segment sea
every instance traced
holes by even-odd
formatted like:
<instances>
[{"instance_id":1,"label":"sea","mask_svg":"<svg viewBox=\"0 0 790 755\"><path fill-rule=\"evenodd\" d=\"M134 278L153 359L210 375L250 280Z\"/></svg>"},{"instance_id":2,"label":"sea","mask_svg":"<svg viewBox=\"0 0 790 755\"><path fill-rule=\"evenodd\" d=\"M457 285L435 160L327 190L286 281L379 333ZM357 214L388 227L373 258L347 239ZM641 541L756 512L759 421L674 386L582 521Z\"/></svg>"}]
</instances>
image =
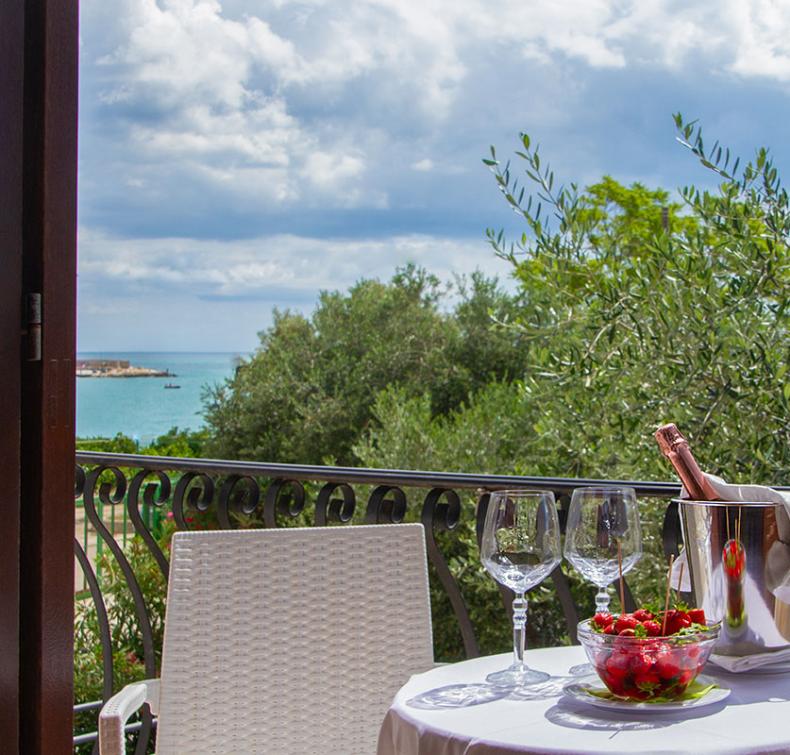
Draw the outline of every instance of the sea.
<instances>
[{"instance_id":1,"label":"sea","mask_svg":"<svg viewBox=\"0 0 790 755\"><path fill-rule=\"evenodd\" d=\"M233 374L239 359L249 355L236 353L151 352L79 352L78 359L96 359L129 360L131 365L170 371L171 377L135 377L126 378L78 377L76 430L78 438L109 437L122 433L144 445L176 426L182 429L196 430L204 425L202 394L206 387L222 383ZM177 385L179 388L165 388L165 384Z\"/></svg>"}]
</instances>

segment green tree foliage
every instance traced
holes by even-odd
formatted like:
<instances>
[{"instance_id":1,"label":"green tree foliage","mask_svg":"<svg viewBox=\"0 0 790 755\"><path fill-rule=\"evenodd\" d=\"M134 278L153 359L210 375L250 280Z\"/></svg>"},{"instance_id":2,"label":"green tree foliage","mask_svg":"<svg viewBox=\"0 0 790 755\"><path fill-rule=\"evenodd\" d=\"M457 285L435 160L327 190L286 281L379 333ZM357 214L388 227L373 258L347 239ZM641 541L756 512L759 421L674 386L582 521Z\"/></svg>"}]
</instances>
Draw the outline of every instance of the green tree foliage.
<instances>
[{"instance_id":1,"label":"green tree foliage","mask_svg":"<svg viewBox=\"0 0 790 755\"><path fill-rule=\"evenodd\" d=\"M77 451L95 451L111 453L141 454L150 455L195 458L202 455L207 436L207 430L182 430L177 427L173 427L166 433L158 437L149 444L142 447L136 441L121 433L116 434L113 438L96 437L92 438L78 438L76 442Z\"/></svg>"},{"instance_id":2,"label":"green tree foliage","mask_svg":"<svg viewBox=\"0 0 790 755\"><path fill-rule=\"evenodd\" d=\"M127 453L134 454L140 452L139 445L135 440L119 432L112 438L99 437L83 438L76 439L76 451L92 451L112 453Z\"/></svg>"},{"instance_id":3,"label":"green tree foliage","mask_svg":"<svg viewBox=\"0 0 790 755\"><path fill-rule=\"evenodd\" d=\"M541 162L539 152L524 135L519 156L536 191L526 198L509 165L487 160L506 200L524 219L530 231L514 244L492 230L487 233L496 253L510 260L521 283L523 304L516 325L531 342L529 364L521 387L528 402L539 409L523 447L526 459L541 458L550 447L554 474L665 477L668 471L656 451L651 431L663 421L673 420L688 432L706 465L732 479L769 482L785 478L790 468L789 381L788 303L790 295L790 257L787 246L790 212L775 170L762 149L739 176L721 171L722 182L716 191L682 190L683 206L669 202L664 191L649 191L639 184L626 189L609 178L581 193L576 186L555 188L552 170ZM691 137L692 131L677 117L682 136ZM692 148L703 152L700 132ZM722 151L716 144L714 160Z\"/></svg>"},{"instance_id":4,"label":"green tree foliage","mask_svg":"<svg viewBox=\"0 0 790 755\"><path fill-rule=\"evenodd\" d=\"M706 151L699 130L677 118L681 139L722 180L714 192L685 188L674 202L667 192L635 184L627 188L608 177L583 191L573 184L556 187L553 174L525 134L517 157L525 167L526 180L492 154L487 162L506 201L528 227L514 243L501 232L487 232L493 251L510 261L520 284L519 307L510 324L528 346L521 380L487 386L446 416L431 416L426 400L389 390L378 398L370 431L355 450L366 466L408 466L550 476L661 479L673 476L651 437L658 424L673 420L689 435L705 467L732 480L785 483L790 465L788 298L790 294L790 209L775 169L764 150L740 174L717 144ZM631 581L639 598L654 598L663 579L659 531L664 506L642 502L646 554ZM455 567L474 616L489 618L483 622L483 645L507 648L507 631L496 631L499 606L480 573L458 559ZM555 644L565 631L550 589L545 586L532 594L532 639L542 644ZM570 574L578 602L590 605L591 590ZM470 525L461 536L471 559L476 553Z\"/></svg>"},{"instance_id":5,"label":"green tree foliage","mask_svg":"<svg viewBox=\"0 0 790 755\"><path fill-rule=\"evenodd\" d=\"M357 463L352 447L368 428L377 393L389 386L399 386L409 397L428 392L432 415L443 415L489 381L518 374L524 357L520 334L490 327L492 314L506 320L514 313L514 302L492 281L479 274L459 283L456 308L449 312L442 308L449 298L434 277L411 265L399 271L389 283L363 279L346 293L324 291L311 318L289 312L276 313L273 327L261 334L261 345L253 357L239 366L234 377L209 392L206 398L210 454L230 458L303 463Z\"/></svg>"}]
</instances>

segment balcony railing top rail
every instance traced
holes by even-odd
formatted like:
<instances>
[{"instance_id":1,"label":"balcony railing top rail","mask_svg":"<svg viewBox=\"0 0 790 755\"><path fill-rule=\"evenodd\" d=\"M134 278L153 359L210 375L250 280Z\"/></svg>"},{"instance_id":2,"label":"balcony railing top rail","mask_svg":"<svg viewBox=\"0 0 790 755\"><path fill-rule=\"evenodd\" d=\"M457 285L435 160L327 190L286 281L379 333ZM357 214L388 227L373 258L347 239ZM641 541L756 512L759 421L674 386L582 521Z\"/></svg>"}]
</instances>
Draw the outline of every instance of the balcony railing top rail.
<instances>
[{"instance_id":1,"label":"balcony railing top rail","mask_svg":"<svg viewBox=\"0 0 790 755\"><path fill-rule=\"evenodd\" d=\"M613 480L594 478L564 478L405 470L306 465L156 456L80 451L76 454L77 464L107 465L155 470L201 472L218 475L243 474L253 477L270 477L303 481L330 481L341 480L348 483L365 484L387 484L421 488L430 487L493 490L524 487L552 490L556 493L569 494L576 488L590 486L627 485L634 488L637 495L668 498L675 496L680 492L680 484L670 482Z\"/></svg>"}]
</instances>

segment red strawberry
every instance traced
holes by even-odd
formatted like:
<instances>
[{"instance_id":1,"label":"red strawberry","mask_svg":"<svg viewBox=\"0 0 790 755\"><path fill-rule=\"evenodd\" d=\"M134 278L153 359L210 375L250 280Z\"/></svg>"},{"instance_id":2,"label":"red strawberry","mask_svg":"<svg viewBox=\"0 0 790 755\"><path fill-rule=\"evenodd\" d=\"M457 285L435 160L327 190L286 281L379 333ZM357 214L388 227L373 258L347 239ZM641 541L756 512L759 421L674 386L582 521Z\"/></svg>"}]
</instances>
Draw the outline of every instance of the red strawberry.
<instances>
[{"instance_id":1,"label":"red strawberry","mask_svg":"<svg viewBox=\"0 0 790 755\"><path fill-rule=\"evenodd\" d=\"M625 629L634 629L639 623L639 621L629 614L623 614L615 621L615 631L619 634Z\"/></svg>"},{"instance_id":2,"label":"red strawberry","mask_svg":"<svg viewBox=\"0 0 790 755\"><path fill-rule=\"evenodd\" d=\"M593 622L599 627L603 628L611 624L614 620L614 616L607 612L600 612L595 614L593 618Z\"/></svg>"},{"instance_id":3,"label":"red strawberry","mask_svg":"<svg viewBox=\"0 0 790 755\"><path fill-rule=\"evenodd\" d=\"M654 668L654 670L663 679L671 679L678 676L681 671L678 664L670 651L658 654Z\"/></svg>"},{"instance_id":4,"label":"red strawberry","mask_svg":"<svg viewBox=\"0 0 790 755\"><path fill-rule=\"evenodd\" d=\"M732 579L738 579L742 574L745 567L745 551L738 541L733 540L729 540L725 545L722 556L725 575Z\"/></svg>"},{"instance_id":5,"label":"red strawberry","mask_svg":"<svg viewBox=\"0 0 790 755\"><path fill-rule=\"evenodd\" d=\"M601 675L602 679L611 692L616 695L623 696L625 693L623 686L623 678L604 671Z\"/></svg>"},{"instance_id":6,"label":"red strawberry","mask_svg":"<svg viewBox=\"0 0 790 755\"><path fill-rule=\"evenodd\" d=\"M666 623L666 635L671 635L677 633L681 629L691 625L691 621L684 611L676 610L671 610L667 612Z\"/></svg>"},{"instance_id":7,"label":"red strawberry","mask_svg":"<svg viewBox=\"0 0 790 755\"><path fill-rule=\"evenodd\" d=\"M631 655L629 664L631 672L636 676L642 675L650 671L653 666L653 659L649 653L641 652L637 652Z\"/></svg>"},{"instance_id":8,"label":"red strawberry","mask_svg":"<svg viewBox=\"0 0 790 755\"><path fill-rule=\"evenodd\" d=\"M647 620L649 621L644 621L643 625L647 632L648 636L661 636L661 624L654 620Z\"/></svg>"},{"instance_id":9,"label":"red strawberry","mask_svg":"<svg viewBox=\"0 0 790 755\"><path fill-rule=\"evenodd\" d=\"M605 634L614 635L615 633L614 623L610 623L604 627L603 632Z\"/></svg>"},{"instance_id":10,"label":"red strawberry","mask_svg":"<svg viewBox=\"0 0 790 755\"><path fill-rule=\"evenodd\" d=\"M661 653L671 653L671 647L669 644L662 642L658 640L652 640L650 643L650 648L654 661Z\"/></svg>"},{"instance_id":11,"label":"red strawberry","mask_svg":"<svg viewBox=\"0 0 790 755\"><path fill-rule=\"evenodd\" d=\"M635 637L635 631L633 628L627 627L618 632L618 636L627 637Z\"/></svg>"},{"instance_id":12,"label":"red strawberry","mask_svg":"<svg viewBox=\"0 0 790 755\"><path fill-rule=\"evenodd\" d=\"M633 612L633 617L640 622L644 622L652 620L654 618L654 614L649 611L645 609L639 609Z\"/></svg>"},{"instance_id":13,"label":"red strawberry","mask_svg":"<svg viewBox=\"0 0 790 755\"><path fill-rule=\"evenodd\" d=\"M627 654L615 651L605 664L605 668L608 674L621 680L625 678L629 671L630 662Z\"/></svg>"},{"instance_id":14,"label":"red strawberry","mask_svg":"<svg viewBox=\"0 0 790 755\"><path fill-rule=\"evenodd\" d=\"M706 619L705 614L703 609L699 608L696 608L688 610L687 614L692 623L706 624Z\"/></svg>"}]
</instances>

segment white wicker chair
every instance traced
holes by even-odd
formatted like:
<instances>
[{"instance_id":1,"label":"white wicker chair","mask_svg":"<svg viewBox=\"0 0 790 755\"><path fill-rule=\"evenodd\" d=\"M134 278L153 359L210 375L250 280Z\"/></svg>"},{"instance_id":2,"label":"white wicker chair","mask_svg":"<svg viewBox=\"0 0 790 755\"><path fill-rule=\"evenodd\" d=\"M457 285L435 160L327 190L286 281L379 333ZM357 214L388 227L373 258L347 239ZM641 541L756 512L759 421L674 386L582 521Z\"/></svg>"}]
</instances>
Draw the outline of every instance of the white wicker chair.
<instances>
[{"instance_id":1,"label":"white wicker chair","mask_svg":"<svg viewBox=\"0 0 790 755\"><path fill-rule=\"evenodd\" d=\"M395 692L415 673L432 667L433 657L424 533L420 524L177 533L173 539L161 678L127 686L107 702L100 713L99 731L101 755L124 753L123 724L146 701L157 716L157 754L241 753L367 755L375 752L378 729Z\"/></svg>"}]
</instances>

